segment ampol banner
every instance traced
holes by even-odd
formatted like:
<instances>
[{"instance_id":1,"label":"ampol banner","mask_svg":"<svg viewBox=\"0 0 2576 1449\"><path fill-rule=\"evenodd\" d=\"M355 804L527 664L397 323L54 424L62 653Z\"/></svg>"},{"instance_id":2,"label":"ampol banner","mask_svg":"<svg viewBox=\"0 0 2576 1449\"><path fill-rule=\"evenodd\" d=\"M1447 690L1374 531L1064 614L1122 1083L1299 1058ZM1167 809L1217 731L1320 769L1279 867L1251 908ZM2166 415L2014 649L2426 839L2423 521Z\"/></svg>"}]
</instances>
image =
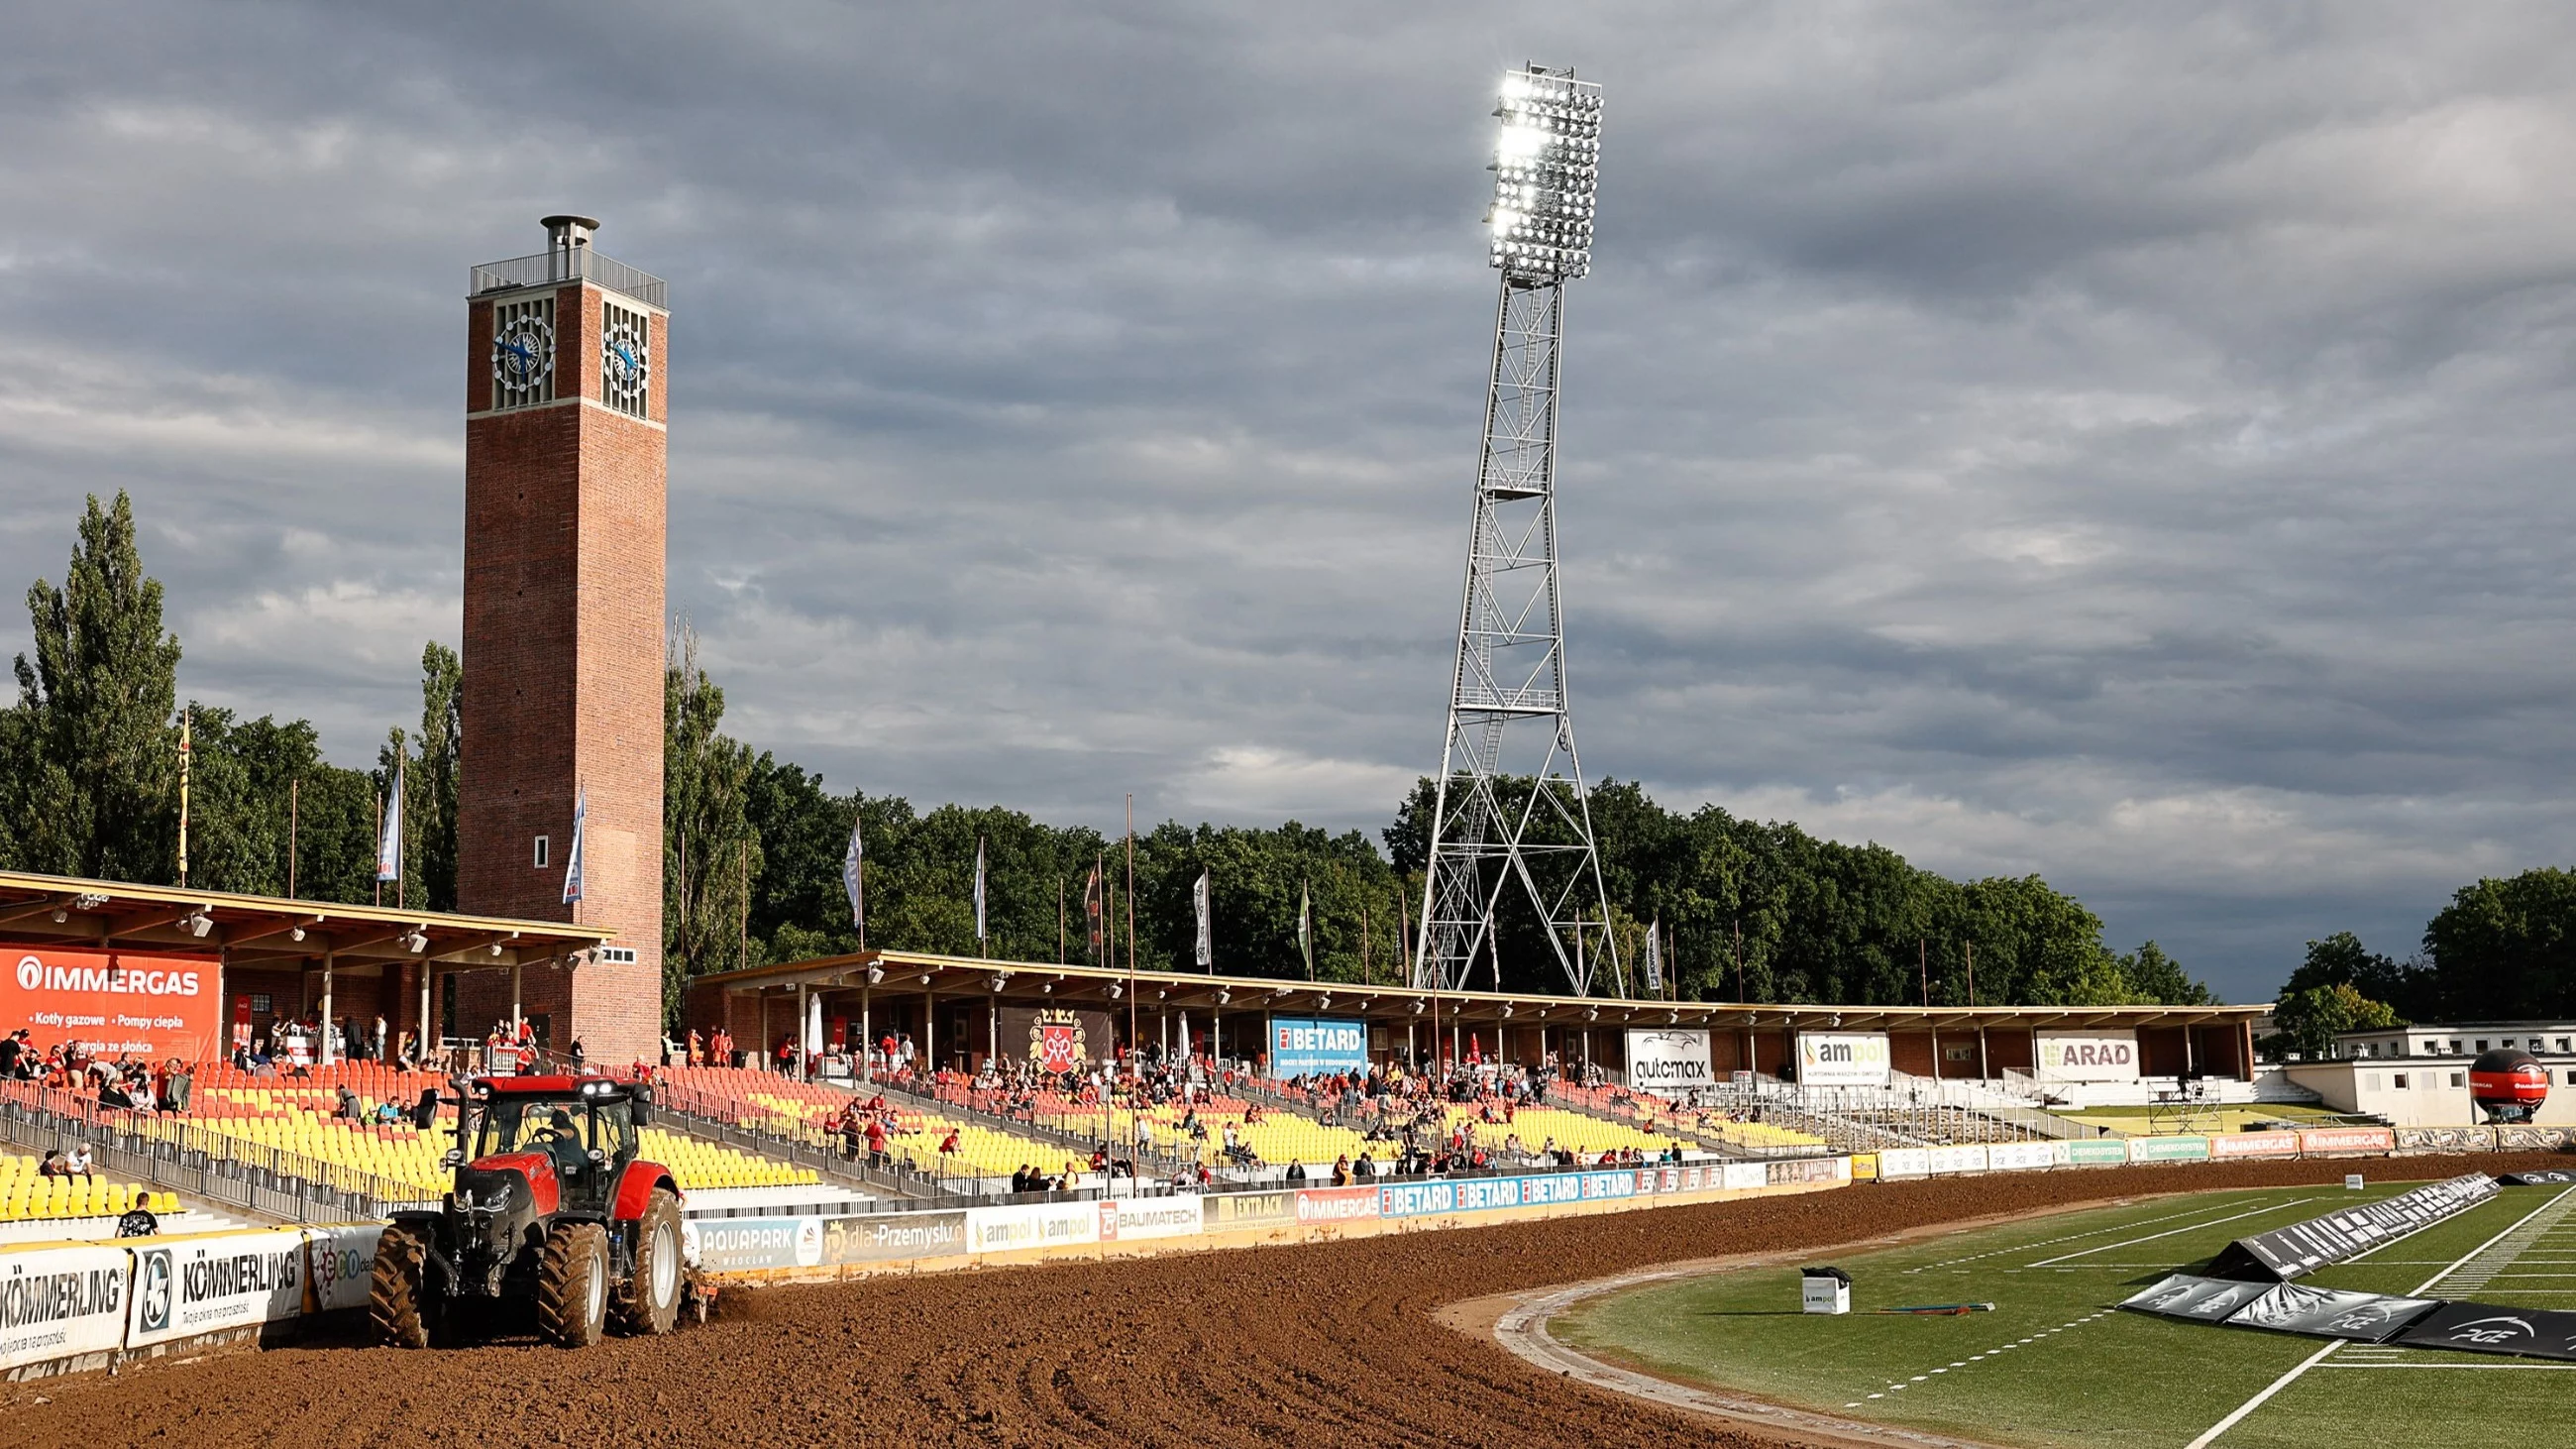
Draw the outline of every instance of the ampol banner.
<instances>
[{"instance_id":1,"label":"ampol banner","mask_svg":"<svg viewBox=\"0 0 2576 1449\"><path fill-rule=\"evenodd\" d=\"M2035 1033L2035 1075L2041 1079L2066 1082L2136 1081L2140 1075L2139 1051L2134 1031L2057 1033Z\"/></svg>"},{"instance_id":2,"label":"ampol banner","mask_svg":"<svg viewBox=\"0 0 2576 1449\"><path fill-rule=\"evenodd\" d=\"M0 975L0 1035L27 1027L39 1048L77 1039L94 1054L111 1058L124 1053L150 1061L174 1056L193 1063L219 1051L218 963L214 959L43 949L20 950L1 957L13 967Z\"/></svg>"},{"instance_id":3,"label":"ampol banner","mask_svg":"<svg viewBox=\"0 0 2576 1449\"><path fill-rule=\"evenodd\" d=\"M1886 1086L1890 1079L1891 1055L1887 1036L1883 1033L1800 1033L1797 1038L1799 1083L1808 1086Z\"/></svg>"},{"instance_id":4,"label":"ampol banner","mask_svg":"<svg viewBox=\"0 0 2576 1449\"><path fill-rule=\"evenodd\" d=\"M1706 1029L1632 1030L1625 1032L1629 1085L1635 1090L1669 1096L1714 1086L1714 1079L1709 1034Z\"/></svg>"},{"instance_id":5,"label":"ampol banner","mask_svg":"<svg viewBox=\"0 0 2576 1449\"><path fill-rule=\"evenodd\" d=\"M85 1246L10 1252L0 1279L0 1370L118 1348L123 1340L129 1265L125 1248Z\"/></svg>"},{"instance_id":6,"label":"ampol banner","mask_svg":"<svg viewBox=\"0 0 2576 1449\"><path fill-rule=\"evenodd\" d=\"M1365 1071L1368 1065L1366 1025L1362 1020L1275 1016L1269 1019L1268 1044L1271 1076L1281 1078L1318 1074Z\"/></svg>"}]
</instances>

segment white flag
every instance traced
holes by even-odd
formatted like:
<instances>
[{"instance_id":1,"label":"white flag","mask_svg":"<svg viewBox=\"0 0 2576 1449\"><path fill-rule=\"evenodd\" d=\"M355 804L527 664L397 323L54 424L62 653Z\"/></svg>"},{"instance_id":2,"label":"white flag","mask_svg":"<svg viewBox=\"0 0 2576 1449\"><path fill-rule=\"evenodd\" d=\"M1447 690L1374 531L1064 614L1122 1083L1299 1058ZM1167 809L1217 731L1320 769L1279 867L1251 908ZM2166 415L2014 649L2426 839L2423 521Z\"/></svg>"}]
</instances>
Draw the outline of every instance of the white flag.
<instances>
[{"instance_id":1,"label":"white flag","mask_svg":"<svg viewBox=\"0 0 2576 1449\"><path fill-rule=\"evenodd\" d=\"M586 819L586 785L577 795L576 808L570 844L568 849L566 871L563 893L563 903L568 904L580 902L584 897L584 839Z\"/></svg>"},{"instance_id":2,"label":"white flag","mask_svg":"<svg viewBox=\"0 0 2576 1449\"><path fill-rule=\"evenodd\" d=\"M973 885L973 901L975 920L975 932L980 948L987 938L987 922L986 855L984 839L979 836Z\"/></svg>"},{"instance_id":3,"label":"white flag","mask_svg":"<svg viewBox=\"0 0 2576 1449\"><path fill-rule=\"evenodd\" d=\"M393 787L384 815L376 866L376 881L381 882L401 880L403 868L403 804L405 776L405 766L399 759Z\"/></svg>"},{"instance_id":4,"label":"white flag","mask_svg":"<svg viewBox=\"0 0 2576 1449\"><path fill-rule=\"evenodd\" d=\"M1644 967L1646 988L1652 993L1661 994L1663 972L1660 939L1660 922L1651 924L1644 943Z\"/></svg>"},{"instance_id":5,"label":"white flag","mask_svg":"<svg viewBox=\"0 0 2576 1449\"><path fill-rule=\"evenodd\" d=\"M1196 919L1195 964L1203 968L1212 968L1212 928L1209 872L1204 870L1193 887L1193 901Z\"/></svg>"},{"instance_id":6,"label":"white flag","mask_svg":"<svg viewBox=\"0 0 2576 1449\"><path fill-rule=\"evenodd\" d=\"M854 812L853 826L846 849L842 873L845 889L850 905L854 927L863 928L864 916L862 873L863 853L860 820Z\"/></svg>"}]
</instances>

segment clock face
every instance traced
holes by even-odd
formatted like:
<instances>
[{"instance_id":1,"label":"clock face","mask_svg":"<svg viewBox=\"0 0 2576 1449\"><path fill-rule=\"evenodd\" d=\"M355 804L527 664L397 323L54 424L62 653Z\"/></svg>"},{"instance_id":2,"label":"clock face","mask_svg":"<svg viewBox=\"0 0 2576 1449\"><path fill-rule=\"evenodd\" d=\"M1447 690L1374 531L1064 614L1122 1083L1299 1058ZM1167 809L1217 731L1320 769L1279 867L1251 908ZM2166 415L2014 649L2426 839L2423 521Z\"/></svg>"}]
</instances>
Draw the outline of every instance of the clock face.
<instances>
[{"instance_id":1,"label":"clock face","mask_svg":"<svg viewBox=\"0 0 2576 1449\"><path fill-rule=\"evenodd\" d=\"M505 394L522 395L535 389L548 377L553 363L554 341L551 327L542 317L526 314L510 320L495 337L493 348L494 379Z\"/></svg>"},{"instance_id":2,"label":"clock face","mask_svg":"<svg viewBox=\"0 0 2576 1449\"><path fill-rule=\"evenodd\" d=\"M649 351L640 328L629 322L614 321L604 329L602 348L603 376L608 397L621 402L635 405L642 398L649 381Z\"/></svg>"}]
</instances>

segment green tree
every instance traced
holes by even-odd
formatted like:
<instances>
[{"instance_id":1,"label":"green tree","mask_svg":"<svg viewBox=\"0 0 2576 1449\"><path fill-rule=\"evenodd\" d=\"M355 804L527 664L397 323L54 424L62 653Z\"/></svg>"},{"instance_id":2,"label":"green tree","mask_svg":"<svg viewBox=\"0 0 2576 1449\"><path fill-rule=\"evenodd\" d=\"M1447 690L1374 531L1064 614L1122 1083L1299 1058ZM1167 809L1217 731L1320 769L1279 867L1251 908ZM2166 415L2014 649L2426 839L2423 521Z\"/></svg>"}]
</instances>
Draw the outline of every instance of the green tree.
<instances>
[{"instance_id":1,"label":"green tree","mask_svg":"<svg viewBox=\"0 0 2576 1449\"><path fill-rule=\"evenodd\" d=\"M690 977L746 965L749 880L760 868L760 849L746 812L754 761L747 747L720 732L725 697L698 663L695 633L683 624L671 640L666 665L664 844L664 1000L676 1026Z\"/></svg>"},{"instance_id":2,"label":"green tree","mask_svg":"<svg viewBox=\"0 0 2576 1449\"><path fill-rule=\"evenodd\" d=\"M2324 1056L2337 1035L2347 1032L2388 1028L2402 1023L2390 1006L2367 998L2348 982L2307 988L2285 994L2275 1005L2274 1021L2278 1034L2264 1038L2260 1046L2274 1058L2293 1051L2310 1060Z\"/></svg>"},{"instance_id":3,"label":"green tree","mask_svg":"<svg viewBox=\"0 0 2576 1449\"><path fill-rule=\"evenodd\" d=\"M90 495L62 588L38 579L28 592L36 656L15 658L19 700L0 736L7 760L0 767L0 813L13 823L9 854L20 868L64 874L160 883L175 877L178 640L162 628L163 586L146 574L137 549L131 501L121 491L109 507Z\"/></svg>"},{"instance_id":4,"label":"green tree","mask_svg":"<svg viewBox=\"0 0 2576 1449\"><path fill-rule=\"evenodd\" d=\"M2576 1008L2576 871L2542 867L2504 879L2487 878L2465 887L2428 923L2422 943L2431 965L2419 1012L2455 1020L2563 1018Z\"/></svg>"}]
</instances>

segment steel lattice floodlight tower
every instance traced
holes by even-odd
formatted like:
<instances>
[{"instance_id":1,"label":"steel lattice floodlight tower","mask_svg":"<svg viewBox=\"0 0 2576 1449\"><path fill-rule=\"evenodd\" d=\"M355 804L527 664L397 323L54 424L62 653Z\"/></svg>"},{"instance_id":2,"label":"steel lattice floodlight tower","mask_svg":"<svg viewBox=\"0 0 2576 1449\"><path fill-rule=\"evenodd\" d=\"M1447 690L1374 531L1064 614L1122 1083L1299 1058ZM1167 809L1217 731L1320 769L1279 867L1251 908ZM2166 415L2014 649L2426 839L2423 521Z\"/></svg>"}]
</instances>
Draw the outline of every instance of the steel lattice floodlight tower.
<instances>
[{"instance_id":1,"label":"steel lattice floodlight tower","mask_svg":"<svg viewBox=\"0 0 2576 1449\"><path fill-rule=\"evenodd\" d=\"M1506 890L1524 891L1575 992L1587 995L1597 967L1618 964L1568 707L1554 513L1555 439L1564 284L1587 273L1599 161L1600 86L1533 65L1507 75L1501 89L1490 261L1500 274L1497 322L1444 760L1437 790L1413 983L1422 990L1463 988L1480 954L1492 954L1496 908Z\"/></svg>"}]
</instances>

